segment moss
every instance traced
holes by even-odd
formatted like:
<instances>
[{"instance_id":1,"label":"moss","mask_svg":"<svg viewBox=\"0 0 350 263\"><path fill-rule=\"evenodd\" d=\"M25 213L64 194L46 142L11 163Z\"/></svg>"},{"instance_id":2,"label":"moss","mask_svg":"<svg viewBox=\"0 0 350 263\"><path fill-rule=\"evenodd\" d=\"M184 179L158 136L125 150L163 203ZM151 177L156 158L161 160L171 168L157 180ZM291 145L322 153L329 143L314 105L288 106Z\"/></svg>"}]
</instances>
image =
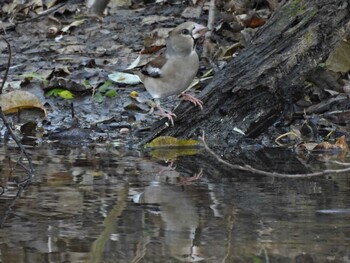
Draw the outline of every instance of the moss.
<instances>
[{"instance_id":1,"label":"moss","mask_svg":"<svg viewBox=\"0 0 350 263\"><path fill-rule=\"evenodd\" d=\"M153 141L145 145L146 148L167 148L172 147L176 148L181 147L192 147L197 146L199 145L199 141L195 140L187 139L189 140L180 139L174 138L176 137L166 136L162 136L155 138Z\"/></svg>"},{"instance_id":2,"label":"moss","mask_svg":"<svg viewBox=\"0 0 350 263\"><path fill-rule=\"evenodd\" d=\"M314 32L311 30L310 30L306 32L304 36L304 40L306 45L309 46L311 46L313 44L314 40Z\"/></svg>"},{"instance_id":3,"label":"moss","mask_svg":"<svg viewBox=\"0 0 350 263\"><path fill-rule=\"evenodd\" d=\"M286 5L286 12L289 16L294 17L299 15L305 12L306 8L306 7L303 0L293 0L289 3L291 4Z\"/></svg>"},{"instance_id":4,"label":"moss","mask_svg":"<svg viewBox=\"0 0 350 263\"><path fill-rule=\"evenodd\" d=\"M195 140L190 140L178 139L174 137L168 136L161 136L156 138L151 142L145 145L145 149L150 149L150 155L154 158L161 160L175 160L181 156L188 156L198 154L198 150L199 150L198 146L200 145L199 141Z\"/></svg>"}]
</instances>

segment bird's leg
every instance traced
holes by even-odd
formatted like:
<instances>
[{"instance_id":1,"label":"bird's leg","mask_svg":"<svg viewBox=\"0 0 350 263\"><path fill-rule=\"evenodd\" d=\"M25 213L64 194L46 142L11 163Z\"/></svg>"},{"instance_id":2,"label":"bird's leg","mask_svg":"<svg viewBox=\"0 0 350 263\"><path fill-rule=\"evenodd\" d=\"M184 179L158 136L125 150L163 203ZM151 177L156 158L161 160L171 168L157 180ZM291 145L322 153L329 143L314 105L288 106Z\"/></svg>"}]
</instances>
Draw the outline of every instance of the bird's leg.
<instances>
[{"instance_id":1,"label":"bird's leg","mask_svg":"<svg viewBox=\"0 0 350 263\"><path fill-rule=\"evenodd\" d=\"M174 161L170 161L170 162L167 167L162 168L161 171L158 172L157 175L160 175L166 171L175 171L176 167L175 165L174 167ZM168 161L165 161L166 164Z\"/></svg>"},{"instance_id":2,"label":"bird's leg","mask_svg":"<svg viewBox=\"0 0 350 263\"><path fill-rule=\"evenodd\" d=\"M160 116L168 118L168 119L171 123L172 126L174 126L174 122L173 117L177 117L176 116L173 112L169 111L171 112L165 112L165 111L160 105L160 101L158 100L156 100L156 106L160 112Z\"/></svg>"},{"instance_id":3,"label":"bird's leg","mask_svg":"<svg viewBox=\"0 0 350 263\"><path fill-rule=\"evenodd\" d=\"M194 174L193 176L189 177L182 177L180 178L180 182L185 185L186 184L188 184L193 181L200 180L198 179L202 178L203 174L203 169L201 168L199 172Z\"/></svg>"},{"instance_id":4,"label":"bird's leg","mask_svg":"<svg viewBox=\"0 0 350 263\"><path fill-rule=\"evenodd\" d=\"M182 100L186 100L192 102L195 106L199 106L201 109L202 111L203 109L203 102L200 100L196 98L191 95L184 92L183 91L180 95Z\"/></svg>"}]
</instances>

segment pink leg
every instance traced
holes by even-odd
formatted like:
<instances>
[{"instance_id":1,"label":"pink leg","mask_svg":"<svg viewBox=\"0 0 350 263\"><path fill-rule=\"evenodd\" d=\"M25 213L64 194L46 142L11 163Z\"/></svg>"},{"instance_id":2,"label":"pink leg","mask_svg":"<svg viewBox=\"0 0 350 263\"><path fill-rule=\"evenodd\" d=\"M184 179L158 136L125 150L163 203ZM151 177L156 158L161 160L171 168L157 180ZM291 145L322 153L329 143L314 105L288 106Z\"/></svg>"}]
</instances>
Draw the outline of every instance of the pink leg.
<instances>
[{"instance_id":1,"label":"pink leg","mask_svg":"<svg viewBox=\"0 0 350 263\"><path fill-rule=\"evenodd\" d=\"M160 169L162 170L158 172L157 175L160 175L166 171L175 171L176 167L175 165L174 167L174 161L170 161L169 165L167 167ZM168 162L166 161L165 161L166 163Z\"/></svg>"},{"instance_id":2,"label":"pink leg","mask_svg":"<svg viewBox=\"0 0 350 263\"><path fill-rule=\"evenodd\" d=\"M180 180L182 184L188 184L193 181L199 180L203 175L203 169L201 168L199 172L194 174L193 176L189 177L181 177Z\"/></svg>"},{"instance_id":3,"label":"pink leg","mask_svg":"<svg viewBox=\"0 0 350 263\"><path fill-rule=\"evenodd\" d=\"M203 102L200 100L196 98L191 95L184 92L182 92L181 95L180 94L182 100L186 100L192 102L195 106L199 106L201 109L202 111L203 109Z\"/></svg>"},{"instance_id":4,"label":"pink leg","mask_svg":"<svg viewBox=\"0 0 350 263\"><path fill-rule=\"evenodd\" d=\"M160 116L168 118L168 119L171 123L172 126L174 126L174 122L173 117L177 117L176 116L174 113L170 112L167 113L159 104L157 104L157 108L158 108L160 112Z\"/></svg>"}]
</instances>

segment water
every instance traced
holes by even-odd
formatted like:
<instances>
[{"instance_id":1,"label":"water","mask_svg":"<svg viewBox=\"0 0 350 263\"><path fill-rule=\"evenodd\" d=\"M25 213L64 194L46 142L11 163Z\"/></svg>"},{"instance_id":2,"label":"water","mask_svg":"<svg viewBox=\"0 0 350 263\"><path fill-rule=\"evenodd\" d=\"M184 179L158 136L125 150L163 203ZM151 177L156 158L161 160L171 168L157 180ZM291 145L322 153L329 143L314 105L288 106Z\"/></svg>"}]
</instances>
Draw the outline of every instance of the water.
<instances>
[{"instance_id":1,"label":"water","mask_svg":"<svg viewBox=\"0 0 350 263\"><path fill-rule=\"evenodd\" d=\"M350 262L350 207L349 174L332 175L306 179L282 179L252 175L235 171L221 172L217 165L205 159L205 155L178 157L174 163L157 160L136 151L130 151L110 145L99 145L71 148L50 144L28 150L35 168L35 176L30 184L17 199L18 188L14 182L26 178L26 172L19 167L10 174L10 162L13 167L17 154L10 146L0 147L1 165L1 182L7 186L6 193L0 196L0 213L2 224L0 231L0 262L12 263L65 262L94 262L98 263L119 262L335 262ZM273 165L280 167L284 165L300 171L303 166L294 158L283 158L286 153L277 152ZM267 166L266 158L270 153L259 157ZM326 165L321 162L314 167L321 168ZM202 177L197 175L203 169Z\"/></svg>"}]
</instances>

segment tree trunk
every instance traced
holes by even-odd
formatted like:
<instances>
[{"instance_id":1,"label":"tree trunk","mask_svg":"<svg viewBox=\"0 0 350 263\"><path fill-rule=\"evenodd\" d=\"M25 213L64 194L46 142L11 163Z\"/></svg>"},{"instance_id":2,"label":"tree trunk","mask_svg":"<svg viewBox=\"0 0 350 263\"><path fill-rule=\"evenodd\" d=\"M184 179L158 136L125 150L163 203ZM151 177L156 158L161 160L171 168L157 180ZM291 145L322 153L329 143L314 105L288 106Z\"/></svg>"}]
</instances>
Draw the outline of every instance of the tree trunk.
<instances>
[{"instance_id":1,"label":"tree trunk","mask_svg":"<svg viewBox=\"0 0 350 263\"><path fill-rule=\"evenodd\" d=\"M101 16L102 16L105 9L110 1L111 0L87 0L86 3L87 7L89 8L89 12L94 15Z\"/></svg>"},{"instance_id":2,"label":"tree trunk","mask_svg":"<svg viewBox=\"0 0 350 263\"><path fill-rule=\"evenodd\" d=\"M205 131L209 146L219 145L226 147L232 147L242 135L233 130L237 128L244 132L246 137L254 138L263 133L283 115L286 105L290 105L303 95L303 86L307 76L311 72L324 62L336 45L342 39L340 31L350 22L350 5L349 0L291 0L275 12L266 25L261 28L254 36L251 43L221 71L216 74L212 80L198 96L204 103L203 111L187 103L182 103L175 112L177 116L174 127L163 130L159 127L151 136L166 135L182 137L194 137Z\"/></svg>"}]
</instances>

